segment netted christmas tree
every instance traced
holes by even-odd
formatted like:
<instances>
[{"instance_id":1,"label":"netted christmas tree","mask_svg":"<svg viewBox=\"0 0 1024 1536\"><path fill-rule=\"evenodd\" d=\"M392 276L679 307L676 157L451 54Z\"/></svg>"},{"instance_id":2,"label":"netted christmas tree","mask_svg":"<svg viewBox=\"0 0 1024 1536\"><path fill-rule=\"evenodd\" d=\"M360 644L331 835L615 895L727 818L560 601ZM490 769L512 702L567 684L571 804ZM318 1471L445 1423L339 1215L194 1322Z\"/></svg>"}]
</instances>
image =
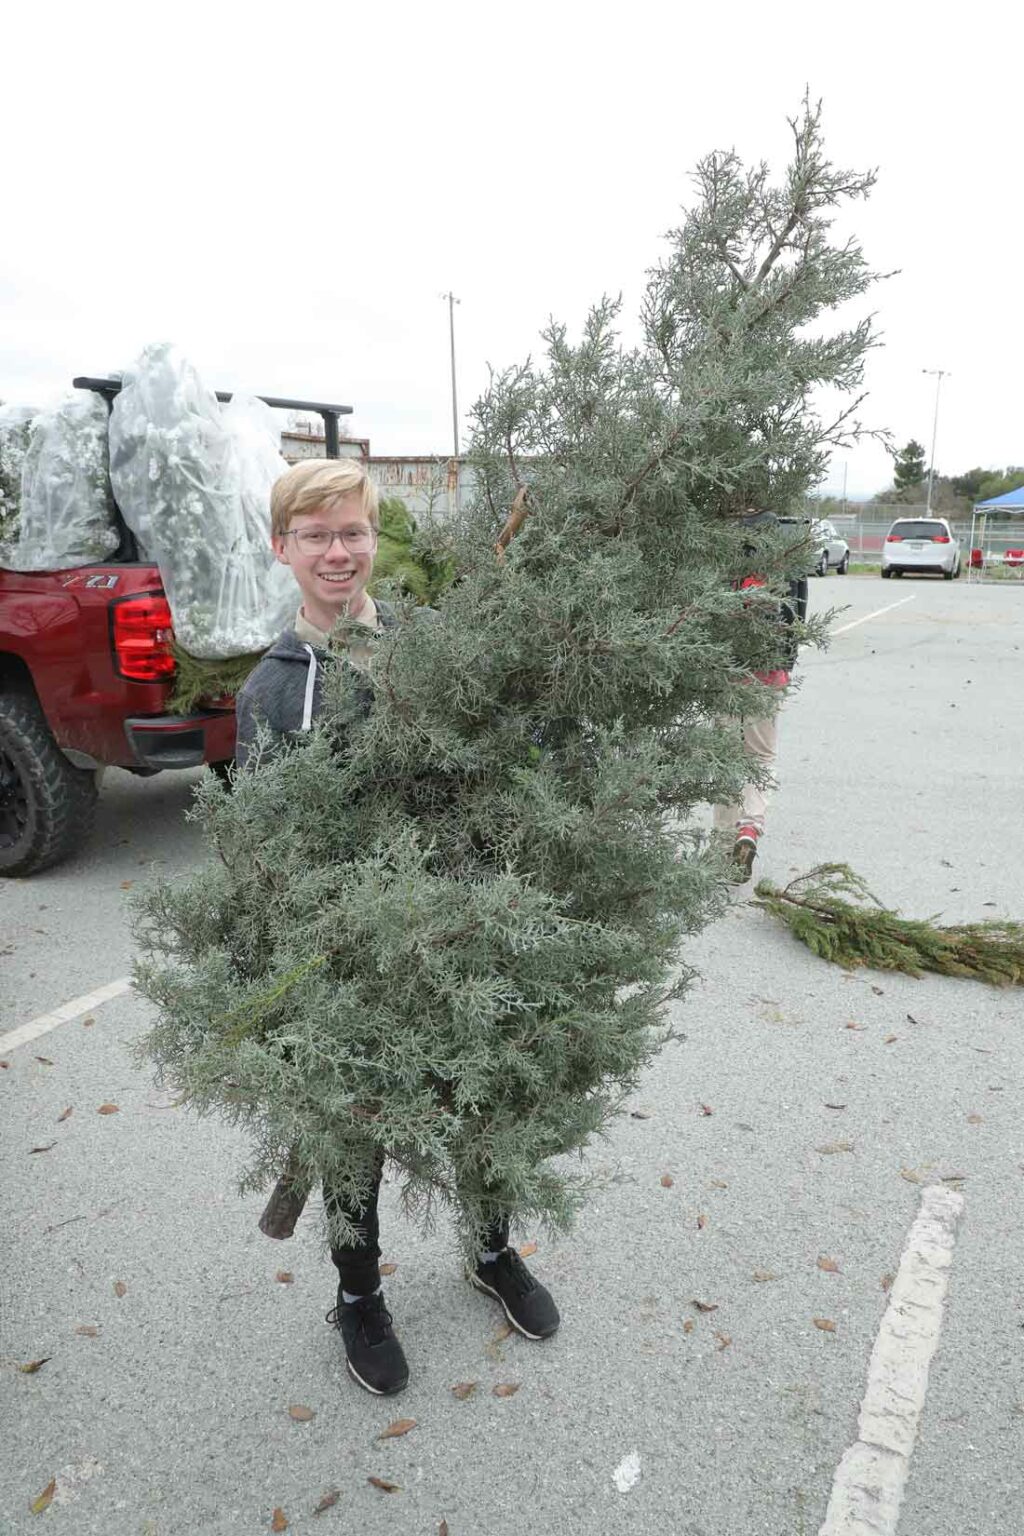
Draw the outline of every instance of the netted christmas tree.
<instances>
[{"instance_id":1,"label":"netted christmas tree","mask_svg":"<svg viewBox=\"0 0 1024 1536\"><path fill-rule=\"evenodd\" d=\"M779 597L810 552L778 534L751 534L739 518L750 506L783 508L821 477L830 448L860 432L848 406L836 420L821 416L817 391L856 394L871 324L825 332L829 311L864 292L872 280L856 244L829 239L835 208L870 189L871 178L835 170L823 152L817 111L807 107L794 128L795 157L779 187L726 152L697 167L697 199L649 280L639 346L620 345L615 302L596 305L577 344L552 323L541 360L496 375L476 410L473 452L481 494L457 523L435 536L434 557L457 571L433 621L416 612L379 640L369 680L339 660L327 677L324 715L314 730L282 753L267 743L228 794L214 781L203 784L197 810L214 857L197 875L152 890L142 908L139 984L158 1009L146 1048L174 1090L199 1112L216 1111L248 1129L254 1149L243 1183L254 1188L287 1169L299 1188L323 1178L357 1198L365 1192L367 1141L388 1150L411 1209L450 1203L469 1246L497 1210L558 1225L568 1220L580 1196L578 1154L605 1128L669 1031L667 1008L692 978L679 944L721 912L726 896L720 856L691 825L699 802L732 798L751 768L723 718L777 704L750 674L780 661ZM738 580L756 570L769 584L741 594Z\"/></svg>"}]
</instances>

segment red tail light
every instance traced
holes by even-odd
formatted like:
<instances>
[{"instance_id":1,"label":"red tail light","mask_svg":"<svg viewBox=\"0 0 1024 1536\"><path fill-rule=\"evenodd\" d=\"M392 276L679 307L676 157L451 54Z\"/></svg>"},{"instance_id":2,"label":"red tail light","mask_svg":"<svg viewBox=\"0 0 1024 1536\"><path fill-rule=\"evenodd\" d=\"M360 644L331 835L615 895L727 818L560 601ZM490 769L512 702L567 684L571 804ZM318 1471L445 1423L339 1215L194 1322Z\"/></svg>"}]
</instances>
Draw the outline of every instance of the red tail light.
<instances>
[{"instance_id":1,"label":"red tail light","mask_svg":"<svg viewBox=\"0 0 1024 1536\"><path fill-rule=\"evenodd\" d=\"M166 680L175 672L176 664L171 649L173 634L171 612L165 597L148 594L126 599L112 606L113 644L117 667L122 676L131 680L152 682Z\"/></svg>"},{"instance_id":2,"label":"red tail light","mask_svg":"<svg viewBox=\"0 0 1024 1536\"><path fill-rule=\"evenodd\" d=\"M889 534L886 538L885 542L889 543L894 542L902 542L902 536Z\"/></svg>"},{"instance_id":3,"label":"red tail light","mask_svg":"<svg viewBox=\"0 0 1024 1536\"><path fill-rule=\"evenodd\" d=\"M934 543L945 544L951 542L950 537L943 535L932 536L932 542Z\"/></svg>"}]
</instances>

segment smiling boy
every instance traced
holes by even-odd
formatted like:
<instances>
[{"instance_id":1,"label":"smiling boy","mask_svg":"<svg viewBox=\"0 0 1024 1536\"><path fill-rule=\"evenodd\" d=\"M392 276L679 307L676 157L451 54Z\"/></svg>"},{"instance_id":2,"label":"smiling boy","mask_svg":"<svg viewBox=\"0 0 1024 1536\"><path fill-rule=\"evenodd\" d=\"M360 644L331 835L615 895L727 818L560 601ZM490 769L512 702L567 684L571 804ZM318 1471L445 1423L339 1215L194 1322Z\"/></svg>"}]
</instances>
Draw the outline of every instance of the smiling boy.
<instances>
[{"instance_id":1,"label":"smiling boy","mask_svg":"<svg viewBox=\"0 0 1024 1536\"><path fill-rule=\"evenodd\" d=\"M307 461L293 467L274 484L271 497L272 541L276 558L291 568L302 598L293 628L286 630L256 667L237 696L236 762L244 769L262 724L280 749L289 738L310 730L321 709L324 668L340 648L331 631L346 616L367 630L365 642L350 642L343 653L353 665L369 671L375 634L396 626L399 618L388 604L373 600L367 592L377 547L378 493L360 461L348 460ZM339 1277L337 1307L329 1316L342 1333L349 1373L360 1386L378 1395L400 1391L409 1380L403 1348L393 1332L380 1285L377 1201L383 1160L371 1143L366 1151L370 1197L362 1210L352 1211L327 1186L324 1190L325 1207L345 1216L359 1239L350 1246L330 1249ZM497 1218L487 1235L487 1249L467 1276L473 1285L499 1302L516 1330L534 1340L552 1335L559 1325L559 1313L548 1291L536 1281L509 1242L509 1220Z\"/></svg>"}]
</instances>

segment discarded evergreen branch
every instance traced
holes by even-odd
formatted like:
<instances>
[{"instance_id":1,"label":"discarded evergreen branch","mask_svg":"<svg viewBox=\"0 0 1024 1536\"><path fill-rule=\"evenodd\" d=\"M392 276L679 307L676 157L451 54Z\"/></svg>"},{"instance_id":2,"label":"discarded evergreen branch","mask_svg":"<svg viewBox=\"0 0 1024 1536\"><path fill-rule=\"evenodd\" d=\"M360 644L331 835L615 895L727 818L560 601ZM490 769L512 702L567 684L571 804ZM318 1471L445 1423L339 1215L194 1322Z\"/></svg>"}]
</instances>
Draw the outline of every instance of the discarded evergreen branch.
<instances>
[{"instance_id":1,"label":"discarded evergreen branch","mask_svg":"<svg viewBox=\"0 0 1024 1536\"><path fill-rule=\"evenodd\" d=\"M168 702L169 712L188 715L206 701L219 700L234 696L261 658L262 652L223 659L209 660L194 657L176 643L172 648L177 665L171 697Z\"/></svg>"},{"instance_id":2,"label":"discarded evergreen branch","mask_svg":"<svg viewBox=\"0 0 1024 1536\"><path fill-rule=\"evenodd\" d=\"M937 924L935 915L925 919L908 918L882 905L863 881L847 864L825 862L780 888L765 879L757 883L755 903L786 923L795 936L820 957L846 968L865 966L879 970L895 970L919 977L926 971L975 979L999 986L1024 985L1024 923L1004 920L948 925Z\"/></svg>"}]
</instances>

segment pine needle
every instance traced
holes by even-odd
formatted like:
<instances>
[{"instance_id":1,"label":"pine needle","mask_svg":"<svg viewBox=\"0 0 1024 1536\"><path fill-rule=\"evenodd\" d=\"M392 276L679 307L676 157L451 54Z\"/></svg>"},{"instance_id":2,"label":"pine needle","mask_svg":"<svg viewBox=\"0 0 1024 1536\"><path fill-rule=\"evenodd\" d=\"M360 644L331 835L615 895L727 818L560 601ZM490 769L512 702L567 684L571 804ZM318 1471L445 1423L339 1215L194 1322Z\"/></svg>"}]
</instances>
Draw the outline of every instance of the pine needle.
<instances>
[{"instance_id":1,"label":"pine needle","mask_svg":"<svg viewBox=\"0 0 1024 1536\"><path fill-rule=\"evenodd\" d=\"M192 656L175 643L172 648L177 665L172 692L167 707L171 713L188 715L205 700L219 699L236 694L261 658L262 652L224 659L204 660Z\"/></svg>"},{"instance_id":2,"label":"pine needle","mask_svg":"<svg viewBox=\"0 0 1024 1536\"><path fill-rule=\"evenodd\" d=\"M1000 920L946 926L936 922L936 915L923 919L908 918L880 904L862 879L846 864L825 862L780 888L763 879L757 884L755 903L786 923L795 936L820 957L848 969L864 966L921 976L925 971L974 979L999 986L1024 985L1024 923Z\"/></svg>"}]
</instances>

